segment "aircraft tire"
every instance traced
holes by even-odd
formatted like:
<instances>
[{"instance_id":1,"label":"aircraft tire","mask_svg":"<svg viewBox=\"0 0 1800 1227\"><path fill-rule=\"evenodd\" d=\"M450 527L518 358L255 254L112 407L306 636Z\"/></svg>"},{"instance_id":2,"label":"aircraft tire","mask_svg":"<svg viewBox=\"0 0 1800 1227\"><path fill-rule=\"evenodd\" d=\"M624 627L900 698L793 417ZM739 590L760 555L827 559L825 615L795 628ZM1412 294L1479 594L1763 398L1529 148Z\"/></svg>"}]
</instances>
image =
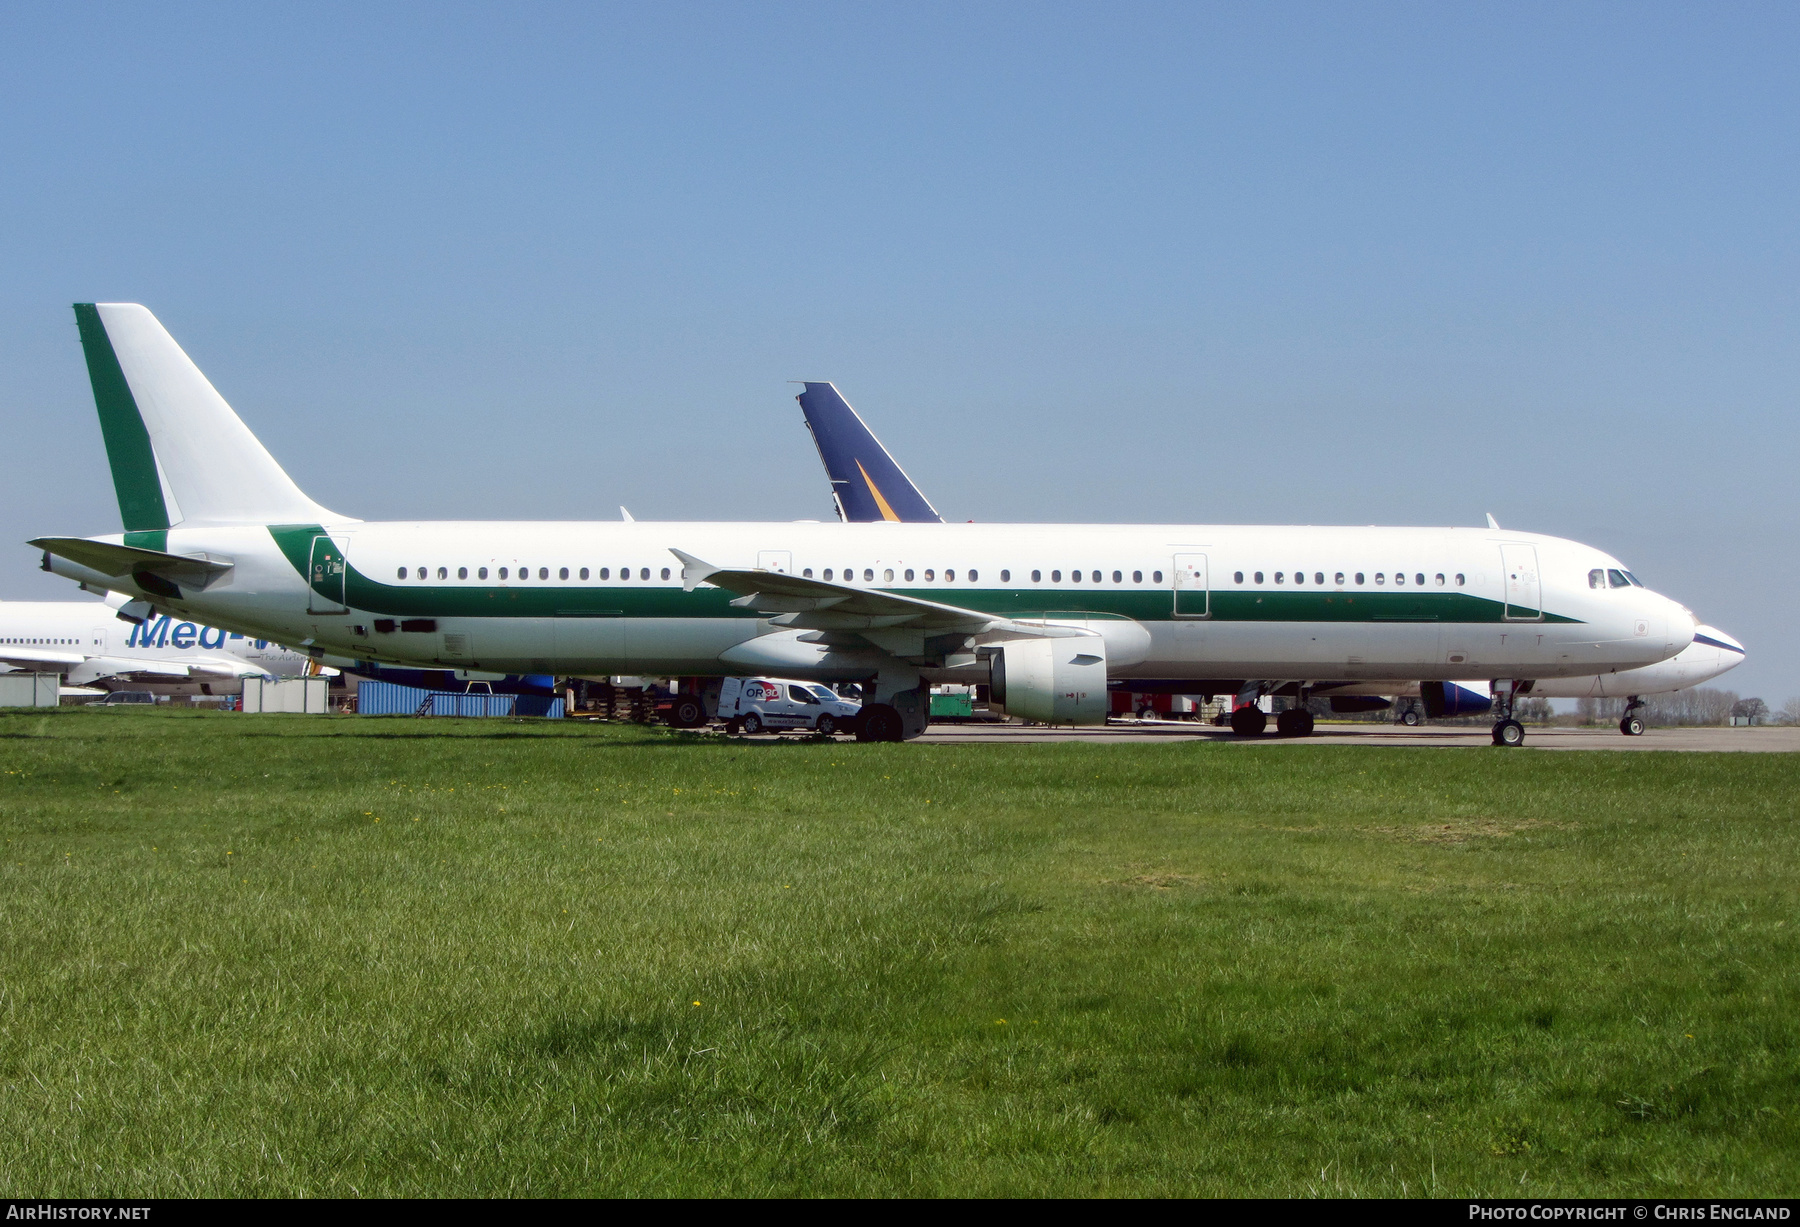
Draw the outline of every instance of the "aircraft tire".
<instances>
[{"instance_id":1,"label":"aircraft tire","mask_svg":"<svg viewBox=\"0 0 1800 1227\"><path fill-rule=\"evenodd\" d=\"M1421 723L1421 718L1418 712L1414 709L1408 709L1400 715L1400 723L1409 727L1418 727Z\"/></svg>"},{"instance_id":2,"label":"aircraft tire","mask_svg":"<svg viewBox=\"0 0 1800 1227\"><path fill-rule=\"evenodd\" d=\"M1154 707L1145 706L1138 709L1137 714L1138 720L1147 720L1152 719L1155 715Z\"/></svg>"},{"instance_id":3,"label":"aircraft tire","mask_svg":"<svg viewBox=\"0 0 1800 1227\"><path fill-rule=\"evenodd\" d=\"M1497 723L1493 730L1493 743L1498 746L1515 747L1522 745L1525 738L1524 726L1516 720L1506 719Z\"/></svg>"},{"instance_id":4,"label":"aircraft tire","mask_svg":"<svg viewBox=\"0 0 1800 1227\"><path fill-rule=\"evenodd\" d=\"M1628 736L1642 736L1645 730L1645 726L1642 720L1634 716L1627 716L1621 720L1619 727L1621 734Z\"/></svg>"},{"instance_id":5,"label":"aircraft tire","mask_svg":"<svg viewBox=\"0 0 1800 1227\"><path fill-rule=\"evenodd\" d=\"M877 703L864 706L858 717L856 732L857 741L865 742L897 742L903 739L904 726L899 712L890 705Z\"/></svg>"},{"instance_id":6,"label":"aircraft tire","mask_svg":"<svg viewBox=\"0 0 1800 1227\"><path fill-rule=\"evenodd\" d=\"M1257 706L1240 707L1231 713L1230 724L1234 735L1242 737L1260 736L1267 727L1267 716Z\"/></svg>"},{"instance_id":7,"label":"aircraft tire","mask_svg":"<svg viewBox=\"0 0 1800 1227\"><path fill-rule=\"evenodd\" d=\"M1280 713L1277 719L1277 730L1279 735L1285 737L1306 737L1313 733L1314 719L1311 713L1302 709L1292 709Z\"/></svg>"}]
</instances>

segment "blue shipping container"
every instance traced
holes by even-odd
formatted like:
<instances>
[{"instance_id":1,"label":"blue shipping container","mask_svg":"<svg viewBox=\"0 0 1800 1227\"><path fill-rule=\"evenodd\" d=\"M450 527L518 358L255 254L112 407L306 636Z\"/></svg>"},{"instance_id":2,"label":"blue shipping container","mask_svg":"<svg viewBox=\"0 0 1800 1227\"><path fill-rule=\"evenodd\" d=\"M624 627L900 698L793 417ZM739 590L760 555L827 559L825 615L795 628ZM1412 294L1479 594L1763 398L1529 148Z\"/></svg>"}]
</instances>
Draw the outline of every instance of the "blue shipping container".
<instances>
[{"instance_id":1,"label":"blue shipping container","mask_svg":"<svg viewBox=\"0 0 1800 1227\"><path fill-rule=\"evenodd\" d=\"M564 715L564 699L545 696L434 691L391 683L364 680L358 687L358 714L389 715L393 714L480 717L510 716L560 718Z\"/></svg>"}]
</instances>

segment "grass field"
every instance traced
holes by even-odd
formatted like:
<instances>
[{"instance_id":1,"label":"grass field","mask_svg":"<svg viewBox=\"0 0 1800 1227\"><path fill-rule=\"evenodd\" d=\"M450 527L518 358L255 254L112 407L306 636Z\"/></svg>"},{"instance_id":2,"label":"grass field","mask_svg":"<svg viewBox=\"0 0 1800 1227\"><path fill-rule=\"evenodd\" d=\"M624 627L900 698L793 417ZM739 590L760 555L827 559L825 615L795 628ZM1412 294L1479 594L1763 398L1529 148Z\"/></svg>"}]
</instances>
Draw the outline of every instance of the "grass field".
<instances>
[{"instance_id":1,"label":"grass field","mask_svg":"<svg viewBox=\"0 0 1800 1227\"><path fill-rule=\"evenodd\" d=\"M75 710L0 716L0 1185L14 1195L967 1194L1794 1195L1800 1181L1800 964L1796 928L1800 762L1793 756L1246 747L1224 744L973 747L741 742L583 723L273 717Z\"/></svg>"}]
</instances>

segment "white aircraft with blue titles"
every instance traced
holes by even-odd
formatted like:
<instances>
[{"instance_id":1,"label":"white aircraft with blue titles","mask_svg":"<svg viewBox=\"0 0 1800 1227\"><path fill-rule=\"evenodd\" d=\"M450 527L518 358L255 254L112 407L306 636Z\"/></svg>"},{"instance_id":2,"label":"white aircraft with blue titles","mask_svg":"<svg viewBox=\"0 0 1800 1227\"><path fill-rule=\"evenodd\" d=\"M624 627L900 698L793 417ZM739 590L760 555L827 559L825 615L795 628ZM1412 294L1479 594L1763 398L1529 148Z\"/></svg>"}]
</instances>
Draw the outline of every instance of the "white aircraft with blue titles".
<instances>
[{"instance_id":1,"label":"white aircraft with blue titles","mask_svg":"<svg viewBox=\"0 0 1800 1227\"><path fill-rule=\"evenodd\" d=\"M169 694L237 694L248 677L282 678L337 674L309 656L269 641L143 609L137 622L122 597L102 602L0 602L0 669L61 673L64 685L74 689L146 689Z\"/></svg>"},{"instance_id":2,"label":"white aircraft with blue titles","mask_svg":"<svg viewBox=\"0 0 1800 1227\"><path fill-rule=\"evenodd\" d=\"M925 729L930 683L983 681L1008 713L1047 723L1090 724L1105 720L1109 680L1180 679L1194 692L1232 693L1349 682L1491 679L1497 746L1524 741L1510 704L1535 681L1641 668L1675 656L1692 644L1697 620L1678 603L1637 583L1593 587L1590 572L1630 569L1599 549L1551 536L1490 529L1157 525L654 522L365 522L327 510L302 493L150 312L135 304L77 304L76 314L125 532L35 538L51 571L127 596L167 615L328 654L422 667L571 675L727 676L754 673L865 684L858 737L875 741L909 739ZM1304 708L1281 714L1281 732L1311 732Z\"/></svg>"}]
</instances>

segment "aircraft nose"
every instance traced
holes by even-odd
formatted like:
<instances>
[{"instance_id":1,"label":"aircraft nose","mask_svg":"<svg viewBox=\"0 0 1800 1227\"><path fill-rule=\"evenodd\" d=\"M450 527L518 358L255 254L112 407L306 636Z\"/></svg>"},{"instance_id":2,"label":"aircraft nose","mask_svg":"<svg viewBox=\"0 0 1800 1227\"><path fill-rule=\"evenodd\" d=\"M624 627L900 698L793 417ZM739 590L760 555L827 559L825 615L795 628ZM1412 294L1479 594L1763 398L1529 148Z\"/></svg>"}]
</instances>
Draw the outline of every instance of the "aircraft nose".
<instances>
[{"instance_id":1,"label":"aircraft nose","mask_svg":"<svg viewBox=\"0 0 1800 1227\"><path fill-rule=\"evenodd\" d=\"M1747 655L1746 648L1732 636L1715 627L1707 625L1698 625L1695 632L1694 642L1717 649L1741 658Z\"/></svg>"}]
</instances>

